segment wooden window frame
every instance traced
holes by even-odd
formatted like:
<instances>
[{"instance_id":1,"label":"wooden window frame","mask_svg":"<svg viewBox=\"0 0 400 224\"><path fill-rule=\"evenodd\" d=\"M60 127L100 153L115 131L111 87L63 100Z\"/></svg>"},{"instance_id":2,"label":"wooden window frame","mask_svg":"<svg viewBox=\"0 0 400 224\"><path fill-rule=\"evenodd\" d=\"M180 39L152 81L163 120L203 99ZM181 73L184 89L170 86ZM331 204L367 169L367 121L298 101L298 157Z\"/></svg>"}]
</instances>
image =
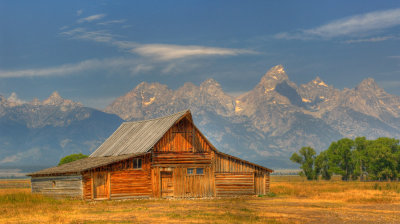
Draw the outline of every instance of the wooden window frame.
<instances>
[{"instance_id":1,"label":"wooden window frame","mask_svg":"<svg viewBox=\"0 0 400 224\"><path fill-rule=\"evenodd\" d=\"M187 175L195 175L195 169L193 168L187 168ZM189 171L190 170L193 172L189 173Z\"/></svg>"},{"instance_id":2,"label":"wooden window frame","mask_svg":"<svg viewBox=\"0 0 400 224\"><path fill-rule=\"evenodd\" d=\"M196 175L204 175L204 168L196 168ZM202 173L200 174L198 174L198 170L202 170Z\"/></svg>"},{"instance_id":3,"label":"wooden window frame","mask_svg":"<svg viewBox=\"0 0 400 224\"><path fill-rule=\"evenodd\" d=\"M187 174L188 176L199 175L205 175L204 170L204 168L202 167L198 168L187 168ZM199 174L197 172L198 169L202 169L203 173ZM190 170L194 171L191 173L189 173L189 169Z\"/></svg>"},{"instance_id":4,"label":"wooden window frame","mask_svg":"<svg viewBox=\"0 0 400 224\"><path fill-rule=\"evenodd\" d=\"M137 170L142 170L143 168L143 159L141 158L134 158L132 161L132 169ZM135 165L136 163L136 167ZM140 167L139 165L140 163Z\"/></svg>"}]
</instances>

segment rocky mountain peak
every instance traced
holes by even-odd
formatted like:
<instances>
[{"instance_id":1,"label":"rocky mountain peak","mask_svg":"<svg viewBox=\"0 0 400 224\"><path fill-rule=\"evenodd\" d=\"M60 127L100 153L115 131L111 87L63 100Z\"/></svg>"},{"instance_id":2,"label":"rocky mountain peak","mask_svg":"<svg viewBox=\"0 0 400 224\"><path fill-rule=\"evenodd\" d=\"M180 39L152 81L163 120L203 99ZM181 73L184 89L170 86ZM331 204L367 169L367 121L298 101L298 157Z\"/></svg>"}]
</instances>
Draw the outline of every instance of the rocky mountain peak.
<instances>
[{"instance_id":1,"label":"rocky mountain peak","mask_svg":"<svg viewBox=\"0 0 400 224\"><path fill-rule=\"evenodd\" d=\"M169 86L162 84L154 82L156 83L153 83L142 82L135 87L133 91L139 91L137 90L146 91L152 91L167 90Z\"/></svg>"},{"instance_id":2,"label":"rocky mountain peak","mask_svg":"<svg viewBox=\"0 0 400 224\"><path fill-rule=\"evenodd\" d=\"M19 99L16 93L14 91L7 100L8 101L8 105L12 107L15 106L22 105L20 104L26 103L23 100Z\"/></svg>"},{"instance_id":3,"label":"rocky mountain peak","mask_svg":"<svg viewBox=\"0 0 400 224\"><path fill-rule=\"evenodd\" d=\"M59 94L57 91L55 91L48 97L50 98L48 98L43 101L43 105L60 105L62 104L64 100Z\"/></svg>"},{"instance_id":4,"label":"rocky mountain peak","mask_svg":"<svg viewBox=\"0 0 400 224\"><path fill-rule=\"evenodd\" d=\"M317 76L314 80L311 81L312 84L320 87L328 87L328 86L325 82L320 79L321 78Z\"/></svg>"},{"instance_id":5,"label":"rocky mountain peak","mask_svg":"<svg viewBox=\"0 0 400 224\"><path fill-rule=\"evenodd\" d=\"M371 91L375 92L378 91L382 91L384 90L380 88L373 78L366 78L368 79L364 79L355 89L357 91Z\"/></svg>"},{"instance_id":6,"label":"rocky mountain peak","mask_svg":"<svg viewBox=\"0 0 400 224\"><path fill-rule=\"evenodd\" d=\"M200 88L208 88L212 87L221 88L220 84L215 80L215 79L211 78L204 81L204 82L200 84Z\"/></svg>"},{"instance_id":7,"label":"rocky mountain peak","mask_svg":"<svg viewBox=\"0 0 400 224\"><path fill-rule=\"evenodd\" d=\"M288 80L288 77L282 65L277 65L273 67L261 78L261 80L259 84L260 85L267 89L270 89L275 88L276 84L281 83Z\"/></svg>"},{"instance_id":8,"label":"rocky mountain peak","mask_svg":"<svg viewBox=\"0 0 400 224\"><path fill-rule=\"evenodd\" d=\"M83 106L79 103L74 102L71 100L62 98L57 91L54 91L47 99L43 100L41 104L45 106ZM37 103L34 99L32 102L33 103Z\"/></svg>"},{"instance_id":9,"label":"rocky mountain peak","mask_svg":"<svg viewBox=\"0 0 400 224\"><path fill-rule=\"evenodd\" d=\"M211 95L225 95L225 94L222 89L219 83L215 80L211 78L212 79L207 79L207 80L200 84L200 90L204 92L206 92Z\"/></svg>"}]
</instances>

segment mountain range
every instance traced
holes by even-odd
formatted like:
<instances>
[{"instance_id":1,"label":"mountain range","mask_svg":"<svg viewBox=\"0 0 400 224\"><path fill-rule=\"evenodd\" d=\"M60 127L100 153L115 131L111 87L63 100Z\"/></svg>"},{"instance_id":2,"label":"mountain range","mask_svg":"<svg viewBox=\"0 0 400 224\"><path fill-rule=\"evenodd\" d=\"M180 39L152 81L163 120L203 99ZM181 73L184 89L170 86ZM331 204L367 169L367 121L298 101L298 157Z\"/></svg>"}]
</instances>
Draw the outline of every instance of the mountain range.
<instances>
[{"instance_id":1,"label":"mountain range","mask_svg":"<svg viewBox=\"0 0 400 224\"><path fill-rule=\"evenodd\" d=\"M37 166L47 166L57 164L61 158L72 153L82 152L87 154L96 149L119 125L123 120L116 115L109 114L90 108L85 107L81 104L63 98L55 91L49 98L42 101L35 99L30 102L26 102L19 100L14 93L8 98L0 97L0 166L4 167Z\"/></svg>"},{"instance_id":2,"label":"mountain range","mask_svg":"<svg viewBox=\"0 0 400 224\"><path fill-rule=\"evenodd\" d=\"M186 83L175 91L162 84L142 82L129 92L115 100L103 111L85 107L80 104L64 99L55 92L48 99L41 101L23 102L13 95L7 99L0 96L0 165L33 162L54 164L62 156L75 152L91 153L123 120L129 121L147 119L166 115L186 109L192 110L195 123L217 148L223 151L271 168L285 168L294 166L289 160L290 154L304 146L312 146L318 151L326 149L332 141L345 137L365 136L370 139L382 136L400 138L400 97L388 94L370 78L363 80L356 88L339 90L327 84L318 77L306 84L297 85L289 79L282 65L277 65L269 70L252 90L235 97L224 92L220 84L211 78L197 86L192 83Z\"/></svg>"}]
</instances>

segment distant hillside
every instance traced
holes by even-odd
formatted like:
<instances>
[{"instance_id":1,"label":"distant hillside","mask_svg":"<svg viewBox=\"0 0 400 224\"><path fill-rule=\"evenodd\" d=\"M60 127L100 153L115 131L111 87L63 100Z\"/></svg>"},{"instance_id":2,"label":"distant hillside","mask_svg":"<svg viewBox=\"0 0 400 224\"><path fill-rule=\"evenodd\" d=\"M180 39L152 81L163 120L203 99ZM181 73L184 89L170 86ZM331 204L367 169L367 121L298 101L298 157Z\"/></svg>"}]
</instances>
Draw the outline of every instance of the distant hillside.
<instances>
[{"instance_id":1,"label":"distant hillside","mask_svg":"<svg viewBox=\"0 0 400 224\"><path fill-rule=\"evenodd\" d=\"M59 159L66 155L73 153L81 152L87 154L91 153L101 143L117 128L122 121L118 116L90 108L84 107L80 104L64 99L55 92L47 99L41 102L37 100L30 102L22 102L13 96L8 99L0 96L0 166L34 166L38 165L42 166L58 164Z\"/></svg>"}]
</instances>

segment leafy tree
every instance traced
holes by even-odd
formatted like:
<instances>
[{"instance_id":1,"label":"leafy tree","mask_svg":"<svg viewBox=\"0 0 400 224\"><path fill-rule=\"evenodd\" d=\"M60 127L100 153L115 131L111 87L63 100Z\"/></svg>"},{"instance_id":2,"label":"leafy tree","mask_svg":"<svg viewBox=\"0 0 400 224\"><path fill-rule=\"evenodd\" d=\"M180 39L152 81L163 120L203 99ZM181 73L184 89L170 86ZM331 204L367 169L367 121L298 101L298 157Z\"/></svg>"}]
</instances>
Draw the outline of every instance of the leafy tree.
<instances>
[{"instance_id":1,"label":"leafy tree","mask_svg":"<svg viewBox=\"0 0 400 224\"><path fill-rule=\"evenodd\" d=\"M72 162L80 159L87 158L88 156L81 153L77 154L73 154L63 157L60 161L58 165L62 165L63 164Z\"/></svg>"},{"instance_id":2,"label":"leafy tree","mask_svg":"<svg viewBox=\"0 0 400 224\"><path fill-rule=\"evenodd\" d=\"M316 157L315 162L315 170L316 180L318 176L321 175L321 178L325 180L330 180L332 176L332 172L330 168L330 165L327 151L323 151Z\"/></svg>"},{"instance_id":3,"label":"leafy tree","mask_svg":"<svg viewBox=\"0 0 400 224\"><path fill-rule=\"evenodd\" d=\"M313 148L309 147L303 147L299 150L299 154L295 152L296 153L293 153L290 159L293 162L301 164L300 168L303 170L299 173L301 174L299 175L306 176L308 180L316 179L316 177L314 169L314 165L316 154L315 150Z\"/></svg>"},{"instance_id":4,"label":"leafy tree","mask_svg":"<svg viewBox=\"0 0 400 224\"><path fill-rule=\"evenodd\" d=\"M399 140L391 138L379 138L370 142L367 147L367 154L369 161L367 170L369 174L372 179L383 180L393 180L397 178L399 173L398 167L399 167L399 156L400 151L399 144Z\"/></svg>"},{"instance_id":5,"label":"leafy tree","mask_svg":"<svg viewBox=\"0 0 400 224\"><path fill-rule=\"evenodd\" d=\"M352 179L357 179L355 178L360 177L360 180L363 180L367 165L368 165L367 146L370 142L364 137L356 137L354 141L354 151L352 152L354 165L354 170L353 174Z\"/></svg>"},{"instance_id":6,"label":"leafy tree","mask_svg":"<svg viewBox=\"0 0 400 224\"><path fill-rule=\"evenodd\" d=\"M333 174L338 174L342 175L342 180L347 180L360 178L362 181L366 174L370 180L395 180L399 178L400 174L400 141L396 139L383 137L373 140L368 140L364 137L358 137L353 140L346 138L341 139L336 142L332 142L328 149L321 152L317 157L314 149L307 147L300 148L299 153L294 153L290 159L294 162L301 164L301 168L303 171L299 174L306 176L308 180L315 179L321 174L322 179L329 180Z\"/></svg>"},{"instance_id":7,"label":"leafy tree","mask_svg":"<svg viewBox=\"0 0 400 224\"><path fill-rule=\"evenodd\" d=\"M330 162L330 172L342 175L342 180L349 180L353 173L354 169L354 163L352 153L352 149L354 145L354 141L350 139L346 138L343 138L336 142L333 142L330 146L327 151L329 160Z\"/></svg>"}]
</instances>

